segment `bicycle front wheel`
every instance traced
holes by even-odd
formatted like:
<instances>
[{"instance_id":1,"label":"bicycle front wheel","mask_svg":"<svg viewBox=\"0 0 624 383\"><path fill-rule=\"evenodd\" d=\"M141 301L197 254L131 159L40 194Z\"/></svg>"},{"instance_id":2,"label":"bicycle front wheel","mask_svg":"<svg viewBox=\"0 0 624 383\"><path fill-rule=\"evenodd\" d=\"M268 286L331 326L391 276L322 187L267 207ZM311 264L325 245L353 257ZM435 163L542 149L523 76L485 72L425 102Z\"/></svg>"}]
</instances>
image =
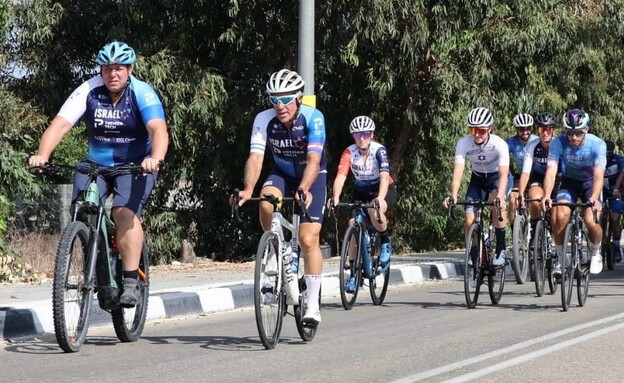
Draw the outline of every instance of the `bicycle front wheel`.
<instances>
[{"instance_id":1,"label":"bicycle front wheel","mask_svg":"<svg viewBox=\"0 0 624 383\"><path fill-rule=\"evenodd\" d=\"M89 323L90 312L93 299L93 290L86 284L89 279L88 260L90 236L90 231L84 223L79 221L75 221L70 223L62 233L57 252L53 285L53 298L52 296L54 329L57 341L62 350L66 352L77 352L85 341Z\"/></svg>"},{"instance_id":2,"label":"bicycle front wheel","mask_svg":"<svg viewBox=\"0 0 624 383\"><path fill-rule=\"evenodd\" d=\"M381 240L379 235L377 234L375 242L372 247L372 252L371 256L373 260L372 268L373 274L369 280L370 295L374 305L381 305L385 298L388 286L390 273L390 265L387 266L384 271L380 261L381 247Z\"/></svg>"},{"instance_id":3,"label":"bicycle front wheel","mask_svg":"<svg viewBox=\"0 0 624 383\"><path fill-rule=\"evenodd\" d=\"M255 259L254 290L254 302L256 323L261 342L266 349L273 349L278 342L281 331L285 306L285 295L282 285L281 269L277 266L281 261L279 250L279 237L274 233L270 231L265 231L261 237Z\"/></svg>"},{"instance_id":4,"label":"bicycle front wheel","mask_svg":"<svg viewBox=\"0 0 624 383\"><path fill-rule=\"evenodd\" d=\"M577 246L575 254L577 254L577 259L575 271L577 290L577 294L578 302L581 307L585 305L588 293L590 274L589 272L591 259L588 247L588 239L586 233L582 230L580 230L582 238L581 244Z\"/></svg>"},{"instance_id":5,"label":"bicycle front wheel","mask_svg":"<svg viewBox=\"0 0 624 383\"><path fill-rule=\"evenodd\" d=\"M491 301L493 305L497 305L499 303L503 293L506 275L505 270L505 266L496 266L491 264L489 265L488 282L488 290ZM493 259L492 255L489 259Z\"/></svg>"},{"instance_id":6,"label":"bicycle front wheel","mask_svg":"<svg viewBox=\"0 0 624 383\"><path fill-rule=\"evenodd\" d=\"M307 342L313 340L316 334L318 326L316 325L308 325L303 322L303 314L305 307L305 298L307 295L307 286L305 280L305 276L302 276L299 280L299 286L301 293L299 297L299 305L295 306L294 311L295 320L297 329L300 336L302 340ZM319 290L318 303L320 309L321 303L322 290Z\"/></svg>"},{"instance_id":7,"label":"bicycle front wheel","mask_svg":"<svg viewBox=\"0 0 624 383\"><path fill-rule=\"evenodd\" d=\"M608 220L603 229L603 235L601 247L601 254L607 265L608 270L614 270L615 266L615 249L612 245L611 240L612 236L610 223L608 222L609 218L607 214L603 214L603 219Z\"/></svg>"},{"instance_id":8,"label":"bicycle front wheel","mask_svg":"<svg viewBox=\"0 0 624 383\"><path fill-rule=\"evenodd\" d=\"M524 284L527 276L528 268L528 246L529 225L525 215L521 214L515 217L513 225L512 240L512 251L513 255L512 260L512 266L517 284Z\"/></svg>"},{"instance_id":9,"label":"bicycle front wheel","mask_svg":"<svg viewBox=\"0 0 624 383\"><path fill-rule=\"evenodd\" d=\"M144 329L149 299L149 258L146 244L144 241L139 266L139 278L141 285L141 297L134 308L126 308L120 307L116 308L111 311L112 319L116 335L121 342L133 342L138 340ZM118 262L117 275L117 283L121 286L123 279L122 275L121 262Z\"/></svg>"},{"instance_id":10,"label":"bicycle front wheel","mask_svg":"<svg viewBox=\"0 0 624 383\"><path fill-rule=\"evenodd\" d=\"M536 295L539 297L543 296L545 284L545 260L547 256L548 249L545 223L541 220L536 223L533 251L532 254L535 286L536 290Z\"/></svg>"},{"instance_id":11,"label":"bicycle front wheel","mask_svg":"<svg viewBox=\"0 0 624 383\"><path fill-rule=\"evenodd\" d=\"M480 287L483 279L482 275L481 266L480 247L485 246L480 239L480 227L476 224L474 224L469 227L467 238L464 265L464 289L467 306L470 310L476 306L479 297Z\"/></svg>"},{"instance_id":12,"label":"bicycle front wheel","mask_svg":"<svg viewBox=\"0 0 624 383\"><path fill-rule=\"evenodd\" d=\"M575 238L576 230L572 224L567 224L565 231L562 251L562 255L560 260L561 264L561 302L563 311L567 311L570 305L572 293L574 272L574 262L573 255L575 254L576 248Z\"/></svg>"},{"instance_id":13,"label":"bicycle front wheel","mask_svg":"<svg viewBox=\"0 0 624 383\"><path fill-rule=\"evenodd\" d=\"M343 240L340 258L339 280L340 286L340 293L342 304L345 310L351 310L357 298L362 277L362 259L360 249L360 226L353 225L348 227ZM350 287L355 289L347 291L347 284L351 278L355 282ZM354 259L348 258L351 253Z\"/></svg>"}]
</instances>

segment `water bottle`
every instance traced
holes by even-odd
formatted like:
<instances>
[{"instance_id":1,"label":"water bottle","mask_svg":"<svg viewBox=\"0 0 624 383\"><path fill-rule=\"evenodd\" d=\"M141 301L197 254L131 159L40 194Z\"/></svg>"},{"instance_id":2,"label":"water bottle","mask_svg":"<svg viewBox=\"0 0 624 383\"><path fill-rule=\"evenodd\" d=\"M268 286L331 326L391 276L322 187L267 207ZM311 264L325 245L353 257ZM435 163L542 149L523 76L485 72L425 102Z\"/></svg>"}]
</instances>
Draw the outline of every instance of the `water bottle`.
<instances>
[{"instance_id":1,"label":"water bottle","mask_svg":"<svg viewBox=\"0 0 624 383\"><path fill-rule=\"evenodd\" d=\"M291 262L292 248L289 242L284 243L284 248L282 256L283 260L283 276L286 283L285 288L286 296L287 300L287 304L293 305L298 304L299 290L297 274L293 272Z\"/></svg>"},{"instance_id":2,"label":"water bottle","mask_svg":"<svg viewBox=\"0 0 624 383\"><path fill-rule=\"evenodd\" d=\"M299 261L299 257L298 253L299 249L298 242L296 238L291 239L291 265L293 274L297 275L298 271Z\"/></svg>"}]
</instances>

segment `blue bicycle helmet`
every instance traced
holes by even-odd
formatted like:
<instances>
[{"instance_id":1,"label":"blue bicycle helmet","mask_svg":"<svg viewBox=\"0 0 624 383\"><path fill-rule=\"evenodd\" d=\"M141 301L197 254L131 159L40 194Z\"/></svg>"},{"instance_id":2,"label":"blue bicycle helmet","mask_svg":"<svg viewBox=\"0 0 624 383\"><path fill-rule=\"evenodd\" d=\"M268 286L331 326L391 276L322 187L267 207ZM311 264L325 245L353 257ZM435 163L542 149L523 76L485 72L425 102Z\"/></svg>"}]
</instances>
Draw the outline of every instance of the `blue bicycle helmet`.
<instances>
[{"instance_id":1,"label":"blue bicycle helmet","mask_svg":"<svg viewBox=\"0 0 624 383\"><path fill-rule=\"evenodd\" d=\"M98 53L96 60L98 65L112 64L125 65L133 65L136 61L136 55L134 49L123 42L115 41L104 46Z\"/></svg>"}]
</instances>

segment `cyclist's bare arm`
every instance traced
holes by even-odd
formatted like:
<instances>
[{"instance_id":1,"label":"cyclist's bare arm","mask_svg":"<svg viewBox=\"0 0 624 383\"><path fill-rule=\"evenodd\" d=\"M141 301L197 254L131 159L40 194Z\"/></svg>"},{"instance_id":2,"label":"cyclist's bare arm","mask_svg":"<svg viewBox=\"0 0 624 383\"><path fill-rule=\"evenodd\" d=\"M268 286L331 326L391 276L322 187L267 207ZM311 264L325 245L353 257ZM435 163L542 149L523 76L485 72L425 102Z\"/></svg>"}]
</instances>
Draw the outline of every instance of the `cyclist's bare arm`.
<instances>
[{"instance_id":1,"label":"cyclist's bare arm","mask_svg":"<svg viewBox=\"0 0 624 383\"><path fill-rule=\"evenodd\" d=\"M524 197L529 178L529 173L522 172L520 176L519 183L519 195L522 199Z\"/></svg>"},{"instance_id":2,"label":"cyclist's bare arm","mask_svg":"<svg viewBox=\"0 0 624 383\"><path fill-rule=\"evenodd\" d=\"M621 196L620 189L624 180L624 171L621 171L616 181L613 192L613 196L616 198L621 198Z\"/></svg>"},{"instance_id":3,"label":"cyclist's bare arm","mask_svg":"<svg viewBox=\"0 0 624 383\"><path fill-rule=\"evenodd\" d=\"M72 126L72 123L63 117L57 115L52 121L49 126L43 134L40 142L37 154L30 157L28 161L30 167L36 167L45 165L53 151L60 142L64 135L68 133Z\"/></svg>"},{"instance_id":4,"label":"cyclist's bare arm","mask_svg":"<svg viewBox=\"0 0 624 383\"><path fill-rule=\"evenodd\" d=\"M380 172L380 182L378 194L377 198L380 202L384 200L387 194L388 189L390 180L390 176L388 172L382 171L384 172Z\"/></svg>"},{"instance_id":5,"label":"cyclist's bare arm","mask_svg":"<svg viewBox=\"0 0 624 383\"><path fill-rule=\"evenodd\" d=\"M506 193L509 171L509 166L500 166L498 171L499 175L498 186L498 197L500 200L500 204L501 210L504 210L506 205Z\"/></svg>"},{"instance_id":6,"label":"cyclist's bare arm","mask_svg":"<svg viewBox=\"0 0 624 383\"><path fill-rule=\"evenodd\" d=\"M146 128L152 139L152 148L150 156L142 161L142 167L145 171L150 172L158 171L160 166L160 161L164 160L166 154L168 149L169 136L165 120L158 118L147 121Z\"/></svg>"},{"instance_id":7,"label":"cyclist's bare arm","mask_svg":"<svg viewBox=\"0 0 624 383\"><path fill-rule=\"evenodd\" d=\"M594 180L592 187L592 194L589 201L595 202L599 202L601 194L603 190L604 184L604 176L605 170L600 168L599 166L595 166L593 170ZM594 203L594 209L601 212L602 208L601 203Z\"/></svg>"},{"instance_id":8,"label":"cyclist's bare arm","mask_svg":"<svg viewBox=\"0 0 624 383\"><path fill-rule=\"evenodd\" d=\"M317 153L308 153L306 159L307 162L305 170L299 185L303 190L305 194L306 202L308 208L312 200L312 197L309 191L310 188L316 179L319 173L320 169L321 155ZM297 200L299 195L296 195Z\"/></svg>"},{"instance_id":9,"label":"cyclist's bare arm","mask_svg":"<svg viewBox=\"0 0 624 383\"><path fill-rule=\"evenodd\" d=\"M542 209L546 211L546 201L550 201L552 193L554 186L558 165L558 161L549 161L547 167L544 179L544 197L542 201Z\"/></svg>"},{"instance_id":10,"label":"cyclist's bare arm","mask_svg":"<svg viewBox=\"0 0 624 383\"><path fill-rule=\"evenodd\" d=\"M452 178L451 185L451 193L450 197L451 197L453 201L457 201L457 196L459 189L461 185L461 181L465 167L465 164L457 161L454 165ZM449 205L448 197L444 200L443 204L446 209Z\"/></svg>"},{"instance_id":11,"label":"cyclist's bare arm","mask_svg":"<svg viewBox=\"0 0 624 383\"><path fill-rule=\"evenodd\" d=\"M239 192L240 199L239 206L242 206L243 203L252 197L253 190L259 178L261 173L264 154L251 152L249 156L245 166L244 185L244 189Z\"/></svg>"},{"instance_id":12,"label":"cyclist's bare arm","mask_svg":"<svg viewBox=\"0 0 624 383\"><path fill-rule=\"evenodd\" d=\"M339 203L339 199L341 194L347 177L345 175L338 173L334 181L332 189L333 191L333 201L334 205L338 204Z\"/></svg>"}]
</instances>

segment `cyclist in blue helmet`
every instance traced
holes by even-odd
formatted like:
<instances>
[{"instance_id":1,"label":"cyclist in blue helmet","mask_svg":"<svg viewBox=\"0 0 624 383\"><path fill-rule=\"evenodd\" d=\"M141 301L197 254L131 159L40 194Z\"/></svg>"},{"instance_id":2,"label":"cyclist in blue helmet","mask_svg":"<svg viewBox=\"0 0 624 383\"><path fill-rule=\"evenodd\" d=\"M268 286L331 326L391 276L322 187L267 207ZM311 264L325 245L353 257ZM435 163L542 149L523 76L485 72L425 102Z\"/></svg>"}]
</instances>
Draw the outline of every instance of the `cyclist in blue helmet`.
<instances>
[{"instance_id":1,"label":"cyclist in blue helmet","mask_svg":"<svg viewBox=\"0 0 624 383\"><path fill-rule=\"evenodd\" d=\"M101 167L111 167L127 163L141 164L146 173L142 176L124 175L99 180L102 202L106 199L108 190L115 190L113 201L112 215L116 224L116 236L121 256L124 281L120 304L126 307L134 307L140 298L141 288L138 276L138 268L143 242L143 231L140 219L141 211L155 184L159 167L167 152L169 139L164 110L161 101L151 86L133 76L133 66L137 58L134 49L122 42L115 41L105 45L97 54L96 62L100 67L100 74L86 81L75 90L65 102L42 136L37 153L29 158L29 165L33 167L44 165L63 137L83 117L88 137L89 154L85 161ZM87 175L75 174L73 196L74 200L88 183Z\"/></svg>"}]
</instances>

